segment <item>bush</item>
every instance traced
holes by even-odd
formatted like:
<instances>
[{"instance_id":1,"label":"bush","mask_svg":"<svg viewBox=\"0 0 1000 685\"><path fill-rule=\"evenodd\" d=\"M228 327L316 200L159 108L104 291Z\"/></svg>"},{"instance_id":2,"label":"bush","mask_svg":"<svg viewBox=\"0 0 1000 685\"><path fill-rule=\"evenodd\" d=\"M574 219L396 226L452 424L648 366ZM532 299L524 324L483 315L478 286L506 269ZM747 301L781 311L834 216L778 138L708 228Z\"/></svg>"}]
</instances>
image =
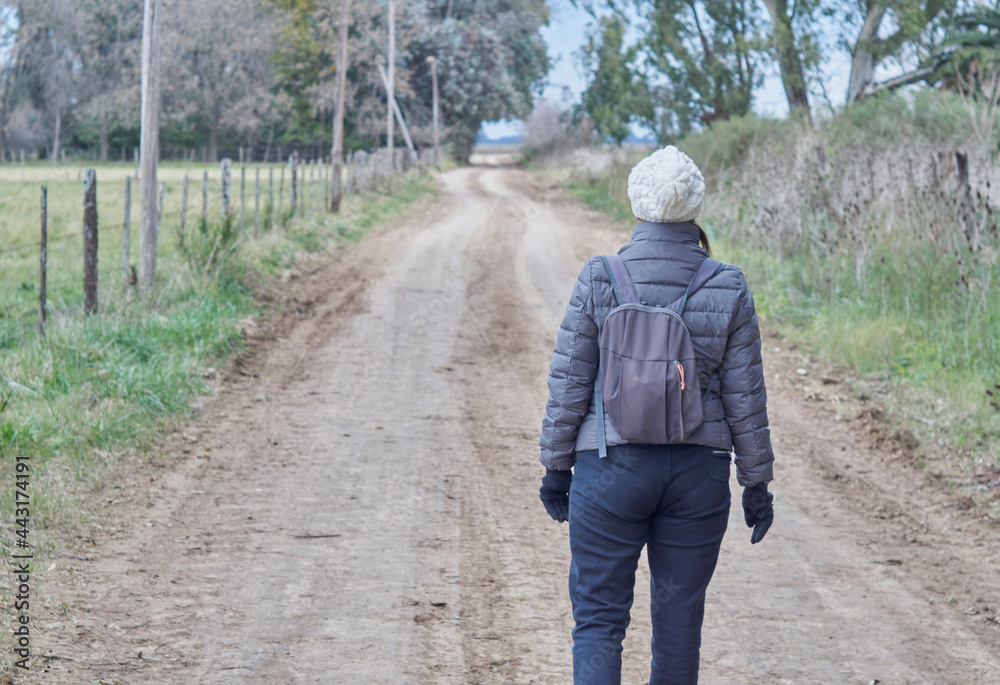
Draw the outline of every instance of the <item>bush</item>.
<instances>
[{"instance_id":1,"label":"bush","mask_svg":"<svg viewBox=\"0 0 1000 685\"><path fill-rule=\"evenodd\" d=\"M689 134L677 145L696 162L706 176L742 163L751 147L781 149L783 145L792 140L803 125L795 121L763 118L751 114L729 120L714 122L708 130Z\"/></svg>"},{"instance_id":2,"label":"bush","mask_svg":"<svg viewBox=\"0 0 1000 685\"><path fill-rule=\"evenodd\" d=\"M921 145L959 147L967 147L970 141L970 104L959 94L927 90L920 90L913 94L899 93L882 93L845 108L833 119L823 124L832 148L854 146L860 143L881 147L903 145L912 146Z\"/></svg>"}]
</instances>

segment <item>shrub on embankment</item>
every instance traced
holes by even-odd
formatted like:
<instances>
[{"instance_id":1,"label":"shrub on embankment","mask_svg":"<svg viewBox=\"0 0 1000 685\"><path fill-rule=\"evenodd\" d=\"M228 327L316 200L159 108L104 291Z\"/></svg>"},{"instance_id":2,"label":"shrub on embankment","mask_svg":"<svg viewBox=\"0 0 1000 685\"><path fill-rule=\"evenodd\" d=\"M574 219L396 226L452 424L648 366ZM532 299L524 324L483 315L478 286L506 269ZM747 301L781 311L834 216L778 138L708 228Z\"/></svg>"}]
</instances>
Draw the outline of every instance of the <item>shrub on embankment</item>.
<instances>
[{"instance_id":1,"label":"shrub on embankment","mask_svg":"<svg viewBox=\"0 0 1000 685\"><path fill-rule=\"evenodd\" d=\"M899 417L917 417L913 429L925 440L921 455L947 470L997 463L1000 452L1000 288L1000 242L995 211L997 167L994 160L1000 129L999 114L957 96L926 91L909 100L901 97L874 98L846 110L837 117L813 123L747 118L717 123L710 130L686 137L679 145L702 167L710 187L701 219L722 258L740 264L748 274L763 321L805 343L832 361L849 365L861 374L892 380L886 401ZM625 189L630 162L614 164L602 178L573 181L575 191L597 207L618 217L630 217Z\"/></svg>"}]
</instances>

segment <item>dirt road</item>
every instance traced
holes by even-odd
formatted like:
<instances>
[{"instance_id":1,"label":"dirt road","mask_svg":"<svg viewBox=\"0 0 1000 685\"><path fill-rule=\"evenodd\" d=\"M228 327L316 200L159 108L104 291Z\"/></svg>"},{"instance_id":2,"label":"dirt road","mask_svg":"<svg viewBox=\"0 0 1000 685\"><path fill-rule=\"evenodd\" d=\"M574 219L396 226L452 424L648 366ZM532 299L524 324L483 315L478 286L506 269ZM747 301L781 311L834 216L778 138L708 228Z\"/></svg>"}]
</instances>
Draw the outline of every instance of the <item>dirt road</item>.
<instances>
[{"instance_id":1,"label":"dirt road","mask_svg":"<svg viewBox=\"0 0 1000 685\"><path fill-rule=\"evenodd\" d=\"M440 200L405 226L384 228L292 285L287 314L247 332L255 350L244 358L146 485L129 487L111 528L87 523L76 548L47 577L37 645L53 658L35 660L38 682L207 683L256 682L377 683L567 683L571 681L567 529L548 520L538 500L537 436L545 399L545 374L559 320L580 265L588 256L620 247L628 236L536 179L514 169L464 168L442 175ZM807 397L795 370L803 360L771 338L765 359L776 448L776 522L765 542L754 547L735 508L706 611L702 670L704 683L1000 683L1000 529L956 507L954 499L924 484L920 472L855 440L856 427ZM626 643L625 683L646 683L648 674L648 573L641 567L632 629Z\"/></svg>"}]
</instances>

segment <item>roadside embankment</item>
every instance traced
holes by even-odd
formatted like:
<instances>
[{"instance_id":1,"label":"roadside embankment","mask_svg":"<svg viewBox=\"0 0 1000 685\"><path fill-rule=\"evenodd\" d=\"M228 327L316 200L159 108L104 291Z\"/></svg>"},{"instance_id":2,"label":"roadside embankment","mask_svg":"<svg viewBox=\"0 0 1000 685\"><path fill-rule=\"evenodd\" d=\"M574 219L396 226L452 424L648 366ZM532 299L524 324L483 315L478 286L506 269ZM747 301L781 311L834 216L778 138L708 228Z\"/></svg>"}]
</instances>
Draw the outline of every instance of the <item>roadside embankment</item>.
<instances>
[{"instance_id":1,"label":"roadside embankment","mask_svg":"<svg viewBox=\"0 0 1000 685\"><path fill-rule=\"evenodd\" d=\"M952 95L925 92L912 104L898 98L877 98L835 118L811 124L750 118L721 123L706 132L689 136L679 144L703 169L710 189L700 218L719 257L744 268L764 324L793 343L825 369L815 381L817 393L839 394L863 408L853 414L839 409L877 442L887 444L993 518L1000 518L1000 302L994 295L1000 276L1000 240L995 209L998 169L992 158L999 114ZM638 155L581 153L542 168L594 207L628 227L633 222L625 190L628 172Z\"/></svg>"}]
</instances>

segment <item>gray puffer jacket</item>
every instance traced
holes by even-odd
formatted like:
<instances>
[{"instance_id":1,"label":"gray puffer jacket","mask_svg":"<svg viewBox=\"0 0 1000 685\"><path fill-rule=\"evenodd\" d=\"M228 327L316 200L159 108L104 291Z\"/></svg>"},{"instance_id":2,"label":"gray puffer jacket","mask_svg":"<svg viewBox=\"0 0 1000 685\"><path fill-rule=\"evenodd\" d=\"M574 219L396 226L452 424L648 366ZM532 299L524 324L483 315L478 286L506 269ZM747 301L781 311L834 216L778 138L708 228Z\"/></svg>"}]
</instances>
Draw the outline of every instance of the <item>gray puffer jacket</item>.
<instances>
[{"instance_id":1,"label":"gray puffer jacket","mask_svg":"<svg viewBox=\"0 0 1000 685\"><path fill-rule=\"evenodd\" d=\"M704 421L686 442L734 451L738 482L745 486L771 482L773 455L768 424L759 329L753 301L742 271L729 264L689 298L683 316L692 338L703 395ZM598 334L610 312L617 306L609 276L599 256L587 261L578 279L559 331L548 380L549 396L541 436L541 461L548 469L567 470L574 465L576 452L597 449L597 422L594 403L594 386L599 360ZM699 231L693 224L640 222L634 229L631 243L619 251L645 304L665 306L679 298L708 254L699 244ZM607 445L624 444L610 420L605 416Z\"/></svg>"}]
</instances>

